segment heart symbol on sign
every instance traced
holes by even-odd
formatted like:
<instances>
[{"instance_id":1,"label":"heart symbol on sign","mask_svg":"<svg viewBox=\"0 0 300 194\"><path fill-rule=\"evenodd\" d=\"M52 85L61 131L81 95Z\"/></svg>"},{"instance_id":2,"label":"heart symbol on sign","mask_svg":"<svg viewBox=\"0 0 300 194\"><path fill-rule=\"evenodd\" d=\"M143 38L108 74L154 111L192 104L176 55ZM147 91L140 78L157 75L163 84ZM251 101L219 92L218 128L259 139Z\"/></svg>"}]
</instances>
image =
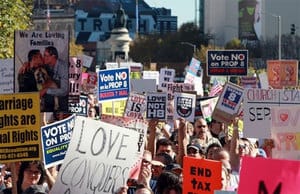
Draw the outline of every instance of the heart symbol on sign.
<instances>
[{"instance_id":1,"label":"heart symbol on sign","mask_svg":"<svg viewBox=\"0 0 300 194\"><path fill-rule=\"evenodd\" d=\"M284 113L280 114L280 117L281 121L285 122L288 118L288 114L287 113Z\"/></svg>"},{"instance_id":2,"label":"heart symbol on sign","mask_svg":"<svg viewBox=\"0 0 300 194\"><path fill-rule=\"evenodd\" d=\"M295 135L291 134L287 134L286 137L287 140L291 141L295 139Z\"/></svg>"}]
</instances>

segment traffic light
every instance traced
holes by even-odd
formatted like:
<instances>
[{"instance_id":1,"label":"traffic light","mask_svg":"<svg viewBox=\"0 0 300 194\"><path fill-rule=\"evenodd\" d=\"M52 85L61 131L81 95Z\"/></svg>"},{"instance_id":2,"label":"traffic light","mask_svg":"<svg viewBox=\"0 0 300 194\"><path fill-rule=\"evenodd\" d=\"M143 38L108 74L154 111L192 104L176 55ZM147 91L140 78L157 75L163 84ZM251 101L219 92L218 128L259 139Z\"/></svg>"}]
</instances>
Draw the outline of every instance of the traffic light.
<instances>
[{"instance_id":1,"label":"traffic light","mask_svg":"<svg viewBox=\"0 0 300 194\"><path fill-rule=\"evenodd\" d=\"M291 30L290 34L293 35L295 34L296 29L295 24L291 24Z\"/></svg>"}]
</instances>

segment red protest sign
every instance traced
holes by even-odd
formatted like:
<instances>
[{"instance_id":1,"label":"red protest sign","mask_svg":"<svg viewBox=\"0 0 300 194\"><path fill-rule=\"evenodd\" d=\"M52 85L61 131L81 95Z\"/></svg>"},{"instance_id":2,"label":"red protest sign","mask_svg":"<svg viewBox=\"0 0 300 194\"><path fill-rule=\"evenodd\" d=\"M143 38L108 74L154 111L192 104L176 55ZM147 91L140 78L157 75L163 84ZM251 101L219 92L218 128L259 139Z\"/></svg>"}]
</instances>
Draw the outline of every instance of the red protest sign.
<instances>
[{"instance_id":1,"label":"red protest sign","mask_svg":"<svg viewBox=\"0 0 300 194\"><path fill-rule=\"evenodd\" d=\"M299 193L300 191L298 184L294 184L300 181L300 177L298 171L300 167L300 162L298 161L272 159L244 157L243 156L238 193L248 194L259 193L263 194L270 193Z\"/></svg>"},{"instance_id":2,"label":"red protest sign","mask_svg":"<svg viewBox=\"0 0 300 194\"><path fill-rule=\"evenodd\" d=\"M220 190L221 188L221 177L222 163L219 161L208 160L202 159L198 159L191 157L184 157L183 166L183 185L184 185L183 189L183 193L186 194L195 194L199 193L204 194L213 194L215 189L216 190Z\"/></svg>"}]
</instances>

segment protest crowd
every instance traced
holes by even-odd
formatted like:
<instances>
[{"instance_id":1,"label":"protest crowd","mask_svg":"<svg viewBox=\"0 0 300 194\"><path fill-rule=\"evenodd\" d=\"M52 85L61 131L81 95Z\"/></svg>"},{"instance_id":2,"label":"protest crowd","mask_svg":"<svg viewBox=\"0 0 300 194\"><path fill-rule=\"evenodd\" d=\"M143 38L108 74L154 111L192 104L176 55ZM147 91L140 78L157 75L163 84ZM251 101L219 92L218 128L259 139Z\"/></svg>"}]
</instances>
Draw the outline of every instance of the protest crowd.
<instances>
[{"instance_id":1,"label":"protest crowd","mask_svg":"<svg viewBox=\"0 0 300 194\"><path fill-rule=\"evenodd\" d=\"M65 76L68 66L58 56L56 47L46 47L43 56L39 50L33 50L28 55L28 63L21 64L18 77L21 92L0 97L2 126L3 132L0 137L2 146L0 150L1 171L0 182L0 194L63 194L79 193L148 194L171 194L232 193L251 194L257 192L266 194L271 189L268 181L276 180L280 178L295 178L282 172L289 169L288 173L296 172L300 165L292 161L268 160L275 158L299 159L296 138L300 136L296 130L299 112L296 106L279 108L279 104L300 104L300 94L293 90L283 90L252 88L246 88L230 82L222 83L213 83L203 91L200 61L193 58L187 71L184 83L174 82L175 69L162 68L155 74L139 69L134 72L129 70L131 66L123 67L116 63L119 68L109 68L96 72L82 72L81 58L70 59L69 76ZM57 88L26 88L27 84L36 82L34 77L36 68L45 66L45 57L53 60L51 67L56 76ZM51 111L43 112L50 103L39 104L40 96L51 95ZM276 194L281 189L287 190L278 182L272 184ZM269 169L274 175L268 174L269 178L263 177L261 171ZM159 81L145 78L147 73L155 76ZM288 190L292 193L300 190L289 185ZM252 181L258 176L254 173L260 173L259 182ZM65 94L69 80L69 94ZM133 79L130 75L135 75L139 79ZM281 131L285 127L291 131ZM283 183L293 183L284 179ZM262 104L267 107L254 107ZM11 123L2 121L11 119ZM286 165L292 168L281 168ZM268 105L277 106L273 109ZM275 162L277 166L274 171Z\"/></svg>"}]
</instances>

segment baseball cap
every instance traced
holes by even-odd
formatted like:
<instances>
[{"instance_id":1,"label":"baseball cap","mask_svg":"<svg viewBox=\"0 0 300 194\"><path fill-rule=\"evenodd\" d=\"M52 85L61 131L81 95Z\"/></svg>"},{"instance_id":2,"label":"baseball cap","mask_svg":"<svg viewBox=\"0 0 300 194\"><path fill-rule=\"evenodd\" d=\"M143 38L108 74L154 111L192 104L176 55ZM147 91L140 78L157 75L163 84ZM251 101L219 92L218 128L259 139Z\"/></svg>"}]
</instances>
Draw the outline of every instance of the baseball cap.
<instances>
[{"instance_id":1,"label":"baseball cap","mask_svg":"<svg viewBox=\"0 0 300 194\"><path fill-rule=\"evenodd\" d=\"M196 143L192 143L194 144L189 144L187 145L187 149L193 148L193 149L197 150L200 154L204 154L204 152L200 144Z\"/></svg>"},{"instance_id":2,"label":"baseball cap","mask_svg":"<svg viewBox=\"0 0 300 194\"><path fill-rule=\"evenodd\" d=\"M258 148L257 157L260 157L267 158L267 156L265 150L261 149L263 148Z\"/></svg>"}]
</instances>

